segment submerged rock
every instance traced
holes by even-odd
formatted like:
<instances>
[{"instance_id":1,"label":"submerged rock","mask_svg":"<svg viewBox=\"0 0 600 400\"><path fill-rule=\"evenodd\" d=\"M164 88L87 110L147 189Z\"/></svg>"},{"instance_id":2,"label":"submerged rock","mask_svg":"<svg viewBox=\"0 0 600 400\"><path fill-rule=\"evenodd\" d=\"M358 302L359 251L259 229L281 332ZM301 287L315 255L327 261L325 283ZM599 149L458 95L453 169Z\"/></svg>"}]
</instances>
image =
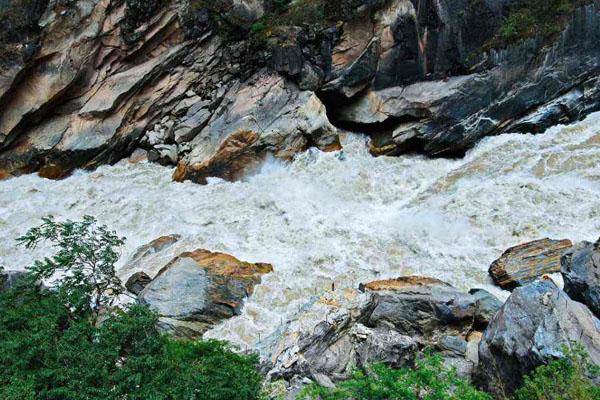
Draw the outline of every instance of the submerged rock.
<instances>
[{"instance_id":1,"label":"submerged rock","mask_svg":"<svg viewBox=\"0 0 600 400\"><path fill-rule=\"evenodd\" d=\"M582 304L572 300L551 281L545 280L535 282L515 290L485 330L479 346L479 363L477 371L477 381L486 390L501 396L510 394L522 384L523 376L549 360L562 356L561 346L570 345L573 340L581 343L589 353L592 361L600 366L600 321Z\"/></svg>"},{"instance_id":2,"label":"submerged rock","mask_svg":"<svg viewBox=\"0 0 600 400\"><path fill-rule=\"evenodd\" d=\"M574 300L586 304L595 315L600 318L600 239L595 243L584 242L576 245L567 252L563 257L561 261L561 270L564 281L564 291Z\"/></svg>"},{"instance_id":3,"label":"submerged rock","mask_svg":"<svg viewBox=\"0 0 600 400\"><path fill-rule=\"evenodd\" d=\"M562 256L572 245L571 241L567 240L552 240L547 238L522 244L511 248L505 251L501 257L493 262L489 268L489 272L492 278L497 285L504 289L511 290L517 287L525 285L546 274L555 273L560 272L561 267L560 262Z\"/></svg>"},{"instance_id":4,"label":"submerged rock","mask_svg":"<svg viewBox=\"0 0 600 400\"><path fill-rule=\"evenodd\" d=\"M222 253L215 253L205 250L196 250L192 252L182 253L165 266L147 286L139 294L140 303L147 304L159 314L161 326L175 336L198 337L213 325L222 320L240 314L245 299L252 294L255 286L261 282L262 275L272 272L274 268L270 264L258 263L254 264L241 261L232 256Z\"/></svg>"}]
</instances>

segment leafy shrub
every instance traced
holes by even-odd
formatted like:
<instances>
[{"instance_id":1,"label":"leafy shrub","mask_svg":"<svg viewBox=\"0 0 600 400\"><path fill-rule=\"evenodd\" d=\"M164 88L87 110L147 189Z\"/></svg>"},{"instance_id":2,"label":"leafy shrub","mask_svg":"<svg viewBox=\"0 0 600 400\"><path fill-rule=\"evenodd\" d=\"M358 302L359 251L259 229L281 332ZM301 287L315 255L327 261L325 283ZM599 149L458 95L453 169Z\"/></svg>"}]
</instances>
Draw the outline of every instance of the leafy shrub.
<instances>
[{"instance_id":1,"label":"leafy shrub","mask_svg":"<svg viewBox=\"0 0 600 400\"><path fill-rule=\"evenodd\" d=\"M203 400L259 400L262 379L257 370L257 357L235 354L225 343L216 341L176 341L162 334L157 328L158 316L145 306L134 305L126 309L109 307L122 289L115 278L114 267L123 240L104 226L98 226L92 217L85 217L83 221L59 223L50 218L44 219L43 224L32 229L18 241L26 246L33 247L41 240L50 240L57 249L56 255L34 263L28 278L18 280L13 288L0 292L0 398L4 400L162 400L170 399ZM52 289L39 290L38 278L56 277L56 273L62 274ZM102 307L102 324L96 323Z\"/></svg>"},{"instance_id":2,"label":"leafy shrub","mask_svg":"<svg viewBox=\"0 0 600 400\"><path fill-rule=\"evenodd\" d=\"M117 275L115 265L119 258L119 249L124 243L124 238L119 237L103 225L98 225L96 219L90 216L85 216L82 221L76 222L68 220L64 222L57 222L51 217L43 218L41 225L30 229L25 235L17 239L18 244L28 249L34 249L41 241L48 241L57 249L57 253L42 260L38 260L28 269L33 279L39 281L52 279L58 276L61 278L51 284L64 299L70 307L76 308L82 312L89 309L93 315L98 315L101 309L112 306L119 296L125 292L122 283Z\"/></svg>"},{"instance_id":3,"label":"leafy shrub","mask_svg":"<svg viewBox=\"0 0 600 400\"><path fill-rule=\"evenodd\" d=\"M119 311L112 315L99 327L92 325L86 315L74 315L55 293L21 289L0 294L0 398L7 400L28 399L66 400L115 399L208 399L212 400L245 399L258 399L262 379L256 369L256 358L235 354L220 342L175 341L160 334L156 328L157 317L146 307L134 306L126 311Z\"/></svg>"},{"instance_id":4,"label":"leafy shrub","mask_svg":"<svg viewBox=\"0 0 600 400\"><path fill-rule=\"evenodd\" d=\"M458 377L455 370L444 367L442 357L424 352L417 360L414 368L393 369L380 364L373 365L367 373L357 370L353 374L351 378L339 384L337 388L331 389L313 385L308 387L303 393L304 398L327 400L365 399L376 400L482 400L491 400L491 396L476 389Z\"/></svg>"},{"instance_id":5,"label":"leafy shrub","mask_svg":"<svg viewBox=\"0 0 600 400\"><path fill-rule=\"evenodd\" d=\"M515 400L595 400L600 399L600 388L593 383L592 379L600 379L600 368L591 363L588 355L583 347L579 344L570 349L564 349L566 357L551 362L547 365L538 367L531 375L525 377L523 387L515 393Z\"/></svg>"}]
</instances>

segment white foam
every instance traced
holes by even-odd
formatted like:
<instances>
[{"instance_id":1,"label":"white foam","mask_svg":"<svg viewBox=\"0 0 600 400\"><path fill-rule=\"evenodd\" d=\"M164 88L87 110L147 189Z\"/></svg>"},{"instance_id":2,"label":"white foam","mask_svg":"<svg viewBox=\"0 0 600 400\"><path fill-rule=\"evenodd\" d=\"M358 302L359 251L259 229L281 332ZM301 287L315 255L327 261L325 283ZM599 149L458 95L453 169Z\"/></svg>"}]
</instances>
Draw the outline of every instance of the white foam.
<instances>
[{"instance_id":1,"label":"white foam","mask_svg":"<svg viewBox=\"0 0 600 400\"><path fill-rule=\"evenodd\" d=\"M600 114L596 114L573 126L551 128L545 135L506 135L485 139L462 160L429 159L419 156L373 158L368 153L363 135L346 135L344 153L305 152L288 165L271 158L257 174L234 184L212 178L207 186L171 182L172 170L151 164L132 165L124 162L92 172L79 172L67 179L55 182L32 175L0 182L0 263L10 268L21 268L48 250L43 248L31 253L15 247L14 239L47 214L74 219L90 213L128 238L122 260L130 257L137 247L161 235L175 233L183 235L183 240L157 259L165 264L175 253L196 248L224 251L246 261L273 263L275 269L256 290L241 315L216 327L208 335L250 346L276 328L278 324L316 292L328 289L334 281L337 287L356 285L362 281L408 274L432 275L462 288L485 287L503 295L491 285L486 271L490 263L511 245L543 237L595 240L600 233ZM132 271L122 271L125 277Z\"/></svg>"}]
</instances>

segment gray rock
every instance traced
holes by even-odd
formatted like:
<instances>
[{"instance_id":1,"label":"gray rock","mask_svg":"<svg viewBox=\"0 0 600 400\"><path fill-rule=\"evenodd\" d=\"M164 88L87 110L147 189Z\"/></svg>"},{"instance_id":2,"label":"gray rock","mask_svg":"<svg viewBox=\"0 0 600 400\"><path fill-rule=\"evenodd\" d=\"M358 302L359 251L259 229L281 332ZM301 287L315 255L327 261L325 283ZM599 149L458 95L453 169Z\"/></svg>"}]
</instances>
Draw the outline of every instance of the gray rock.
<instances>
[{"instance_id":1,"label":"gray rock","mask_svg":"<svg viewBox=\"0 0 600 400\"><path fill-rule=\"evenodd\" d=\"M143 290L152 280L145 272L141 271L137 272L130 276L125 285L128 291L138 296Z\"/></svg>"},{"instance_id":2,"label":"gray rock","mask_svg":"<svg viewBox=\"0 0 600 400\"><path fill-rule=\"evenodd\" d=\"M320 381L324 375L334 382L348 377L353 368L364 368L369 365L380 362L398 367L411 365L419 348L430 346L443 355L448 364L456 366L465 377L469 378L475 362L468 353L468 341L476 343L477 335L472 335L476 304L475 298L467 293L462 293L437 279L418 277L408 277L392 280L371 282L361 286L362 292L351 290L338 290L310 300L293 319L288 321L276 332L260 344L261 355L266 364L270 380L283 378L289 381L297 377L308 377Z\"/></svg>"},{"instance_id":3,"label":"gray rock","mask_svg":"<svg viewBox=\"0 0 600 400\"><path fill-rule=\"evenodd\" d=\"M586 304L597 317L600 317L600 239L595 243L584 242L576 245L565 254L561 260L561 270L564 281L564 291L574 300Z\"/></svg>"},{"instance_id":4,"label":"gray rock","mask_svg":"<svg viewBox=\"0 0 600 400\"><path fill-rule=\"evenodd\" d=\"M259 263L255 264L243 262L223 253L214 253L204 250L195 251L181 254L166 265L148 285L139 293L139 299L142 304L147 304L159 314L162 327L169 333L191 337L198 337L216 323L240 313L245 299L253 292L254 286L261 282L261 276L272 271L272 265Z\"/></svg>"},{"instance_id":5,"label":"gray rock","mask_svg":"<svg viewBox=\"0 0 600 400\"><path fill-rule=\"evenodd\" d=\"M570 345L572 341L577 341L585 347L594 363L600 366L600 321L582 304L572 300L551 281L546 280L535 282L515 290L484 332L479 348L479 363L477 373L477 380L484 389L498 395L509 395L522 384L523 376L549 360L562 356L561 345Z\"/></svg>"},{"instance_id":6,"label":"gray rock","mask_svg":"<svg viewBox=\"0 0 600 400\"><path fill-rule=\"evenodd\" d=\"M461 292L447 284L439 282L427 282L423 284L416 284L411 280L402 278L397 280L385 282L386 286L379 288L375 285L367 286L367 290L373 292L373 308L366 320L367 325L372 326L387 324L394 326L399 333L415 338L424 344L436 341L441 337L451 335L465 337L473 327L476 309L476 299L467 293Z\"/></svg>"},{"instance_id":7,"label":"gray rock","mask_svg":"<svg viewBox=\"0 0 600 400\"><path fill-rule=\"evenodd\" d=\"M499 299L484 289L479 289L475 288L470 290L469 293L476 299L475 323L479 329L484 329L502 306L504 304Z\"/></svg>"}]
</instances>

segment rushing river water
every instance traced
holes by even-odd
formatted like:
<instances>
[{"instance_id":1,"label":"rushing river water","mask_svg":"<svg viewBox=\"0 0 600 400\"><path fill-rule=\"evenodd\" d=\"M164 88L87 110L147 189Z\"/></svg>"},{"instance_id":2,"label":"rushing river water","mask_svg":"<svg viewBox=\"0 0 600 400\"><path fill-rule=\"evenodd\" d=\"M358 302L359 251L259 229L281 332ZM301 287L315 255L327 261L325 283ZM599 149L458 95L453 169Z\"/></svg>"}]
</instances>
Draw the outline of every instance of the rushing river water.
<instances>
[{"instance_id":1,"label":"rushing river water","mask_svg":"<svg viewBox=\"0 0 600 400\"><path fill-rule=\"evenodd\" d=\"M91 172L79 172L63 181L50 181L31 175L0 182L0 263L10 268L21 268L45 252L43 248L33 253L15 247L15 239L47 214L76 220L89 213L128 238L123 254L122 264L138 247L161 235L175 233L183 236L183 240L155 260L154 272L176 253L197 248L224 251L246 261L273 263L275 272L265 277L239 317L230 319L207 334L250 346L269 333L288 315L296 311L312 294L328 289L334 281L337 287L356 285L361 281L411 274L434 276L464 289L477 286L493 288L487 274L488 265L508 247L529 240L545 237L595 240L600 234L600 112L577 124L552 128L544 135L505 135L485 139L461 160L430 159L420 156L374 158L368 154L363 135L346 135L344 153L306 152L287 165L270 159L259 173L235 184L213 179L208 186L171 182L172 170L148 163L130 164L126 161ZM132 271L121 271L124 279Z\"/></svg>"}]
</instances>

